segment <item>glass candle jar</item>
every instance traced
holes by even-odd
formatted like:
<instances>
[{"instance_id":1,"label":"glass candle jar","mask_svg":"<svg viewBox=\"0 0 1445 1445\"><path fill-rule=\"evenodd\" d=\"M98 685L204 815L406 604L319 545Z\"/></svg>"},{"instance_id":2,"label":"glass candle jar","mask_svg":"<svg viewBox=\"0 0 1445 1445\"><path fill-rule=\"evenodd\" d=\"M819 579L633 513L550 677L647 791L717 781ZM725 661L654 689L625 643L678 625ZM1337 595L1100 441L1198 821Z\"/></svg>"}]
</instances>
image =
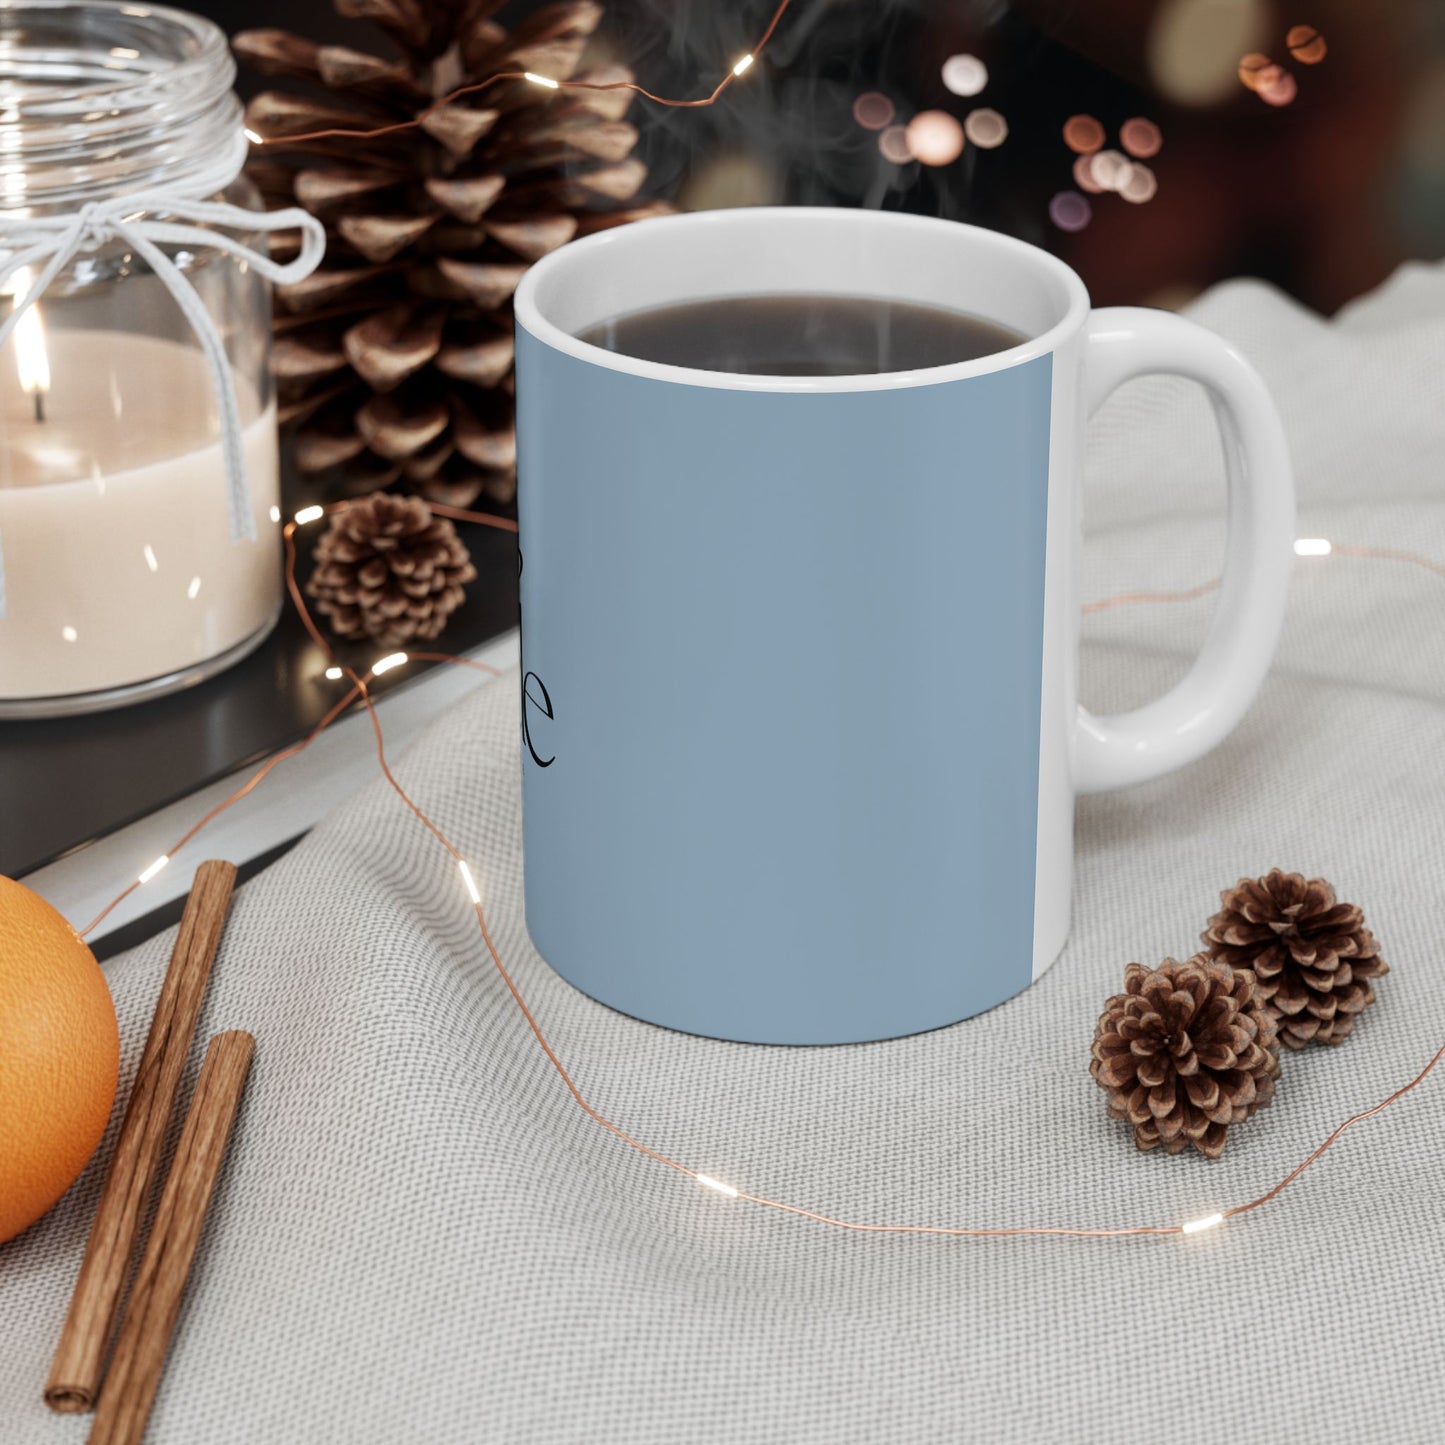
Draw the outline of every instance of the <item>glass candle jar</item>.
<instances>
[{"instance_id":1,"label":"glass candle jar","mask_svg":"<svg viewBox=\"0 0 1445 1445\"><path fill-rule=\"evenodd\" d=\"M0 628L0 717L56 715L110 707L169 692L205 678L253 650L274 626L281 604L276 409L269 371L270 285L256 259L245 254L261 237L230 232L231 247L188 217L180 202L223 202L254 210L258 197L239 172L247 151L228 43L215 24L177 10L101 0L6 0L0 15L0 263L24 254L26 218L74 218L81 239L42 290L44 263L27 264L5 282L0 315L20 311L0 355L0 548L6 578ZM125 224L152 221L155 243L199 300L225 352L208 355L197 325L141 242L93 221L106 207ZM235 421L223 426L220 373L229 369ZM238 459L244 466L244 506L232 486Z\"/></svg>"}]
</instances>

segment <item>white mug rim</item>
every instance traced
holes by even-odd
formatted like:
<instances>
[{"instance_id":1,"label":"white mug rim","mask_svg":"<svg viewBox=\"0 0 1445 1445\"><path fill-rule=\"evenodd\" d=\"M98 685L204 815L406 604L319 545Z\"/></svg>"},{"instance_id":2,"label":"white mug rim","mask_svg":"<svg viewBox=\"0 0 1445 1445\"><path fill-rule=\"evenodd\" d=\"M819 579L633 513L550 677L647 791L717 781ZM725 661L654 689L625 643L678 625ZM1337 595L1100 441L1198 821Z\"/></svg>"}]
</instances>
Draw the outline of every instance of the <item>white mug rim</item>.
<instances>
[{"instance_id":1,"label":"white mug rim","mask_svg":"<svg viewBox=\"0 0 1445 1445\"><path fill-rule=\"evenodd\" d=\"M1004 370L1052 353L1081 329L1092 304L1082 280L1064 261L1025 241L967 223L902 213L821 207L744 207L653 217L614 227L568 243L533 264L524 275L513 298L516 323L545 345L587 363L649 379L721 389L779 392L823 393L888 390L945 383ZM657 363L587 343L544 315L538 292L551 278L612 248L620 261L628 249L663 227L678 232L678 244L686 244L689 233L718 237L731 227L767 226L782 218L826 218L830 224L915 230L947 230L963 233L961 243L984 248L1039 270L1044 280L1061 287L1068 300L1063 314L1051 325L1016 345L969 361L896 372L817 376L790 376L735 373Z\"/></svg>"}]
</instances>

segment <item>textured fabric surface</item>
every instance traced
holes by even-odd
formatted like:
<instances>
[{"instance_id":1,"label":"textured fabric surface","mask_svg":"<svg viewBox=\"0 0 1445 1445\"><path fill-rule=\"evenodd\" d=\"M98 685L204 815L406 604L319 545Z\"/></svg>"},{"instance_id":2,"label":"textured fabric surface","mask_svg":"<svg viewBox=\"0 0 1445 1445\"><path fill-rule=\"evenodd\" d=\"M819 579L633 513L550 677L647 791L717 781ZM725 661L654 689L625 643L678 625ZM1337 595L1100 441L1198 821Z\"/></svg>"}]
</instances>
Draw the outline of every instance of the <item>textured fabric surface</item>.
<instances>
[{"instance_id":1,"label":"textured fabric surface","mask_svg":"<svg viewBox=\"0 0 1445 1445\"><path fill-rule=\"evenodd\" d=\"M1440 1440L1445 1427L1444 1076L1355 1132L1273 1206L1192 1239L953 1241L849 1235L719 1198L623 1147L576 1110L486 961L455 868L380 782L355 798L238 896L202 1024L256 1032L257 1063L151 1423L152 1442L672 1442ZM1080 806L1074 931L1065 954L1035 988L983 1017L909 1041L822 1050L764 1049L679 1036L610 1013L557 980L529 947L522 920L516 679L485 685L397 764L400 777L472 859L504 955L584 1091L640 1138L720 1178L849 1217L992 1224L1175 1222L1251 1197L1279 1178L1339 1120L1413 1075L1445 1036L1440 920L1445 910L1445 581L1404 565L1335 558L1300 560L1279 662L1248 720L1214 756L1172 778ZM1224 884L1276 864L1326 875L1364 908L1393 970L1347 1045L1288 1057L1276 1104L1237 1132L1221 1161L1138 1155L1086 1072L1094 1019L1130 960L1189 953ZM1195 310L1255 359L1280 400L1298 463L1302 532L1445 555L1445 269L1413 268L1330 324L1251 282L1217 288ZM1122 391L1092 432L1086 596L1202 581L1218 565L1221 466L1204 402L1184 385L1152 380ZM12 1445L83 1440L88 1422L46 1414L40 1396L111 1143L59 1208L0 1253L0 1440ZM1158 692L1186 665L1209 612L1205 601L1103 612L1086 625L1085 699L1114 708ZM164 936L108 965L124 1037L123 1090L134 1070L170 943Z\"/></svg>"}]
</instances>

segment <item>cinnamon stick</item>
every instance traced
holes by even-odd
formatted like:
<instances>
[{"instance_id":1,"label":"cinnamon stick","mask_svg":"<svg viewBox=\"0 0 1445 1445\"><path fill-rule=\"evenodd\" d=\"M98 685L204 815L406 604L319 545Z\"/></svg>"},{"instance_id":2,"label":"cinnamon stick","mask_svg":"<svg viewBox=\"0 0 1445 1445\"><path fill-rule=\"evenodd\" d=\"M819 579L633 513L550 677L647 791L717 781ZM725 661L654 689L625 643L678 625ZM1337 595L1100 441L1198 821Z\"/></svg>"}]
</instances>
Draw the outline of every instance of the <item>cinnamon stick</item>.
<instances>
[{"instance_id":1,"label":"cinnamon stick","mask_svg":"<svg viewBox=\"0 0 1445 1445\"><path fill-rule=\"evenodd\" d=\"M132 1289L89 1438L90 1445L138 1445L144 1435L210 1201L219 1174L254 1051L254 1037L235 1030L211 1038L175 1157L165 1184L146 1250Z\"/></svg>"},{"instance_id":2,"label":"cinnamon stick","mask_svg":"<svg viewBox=\"0 0 1445 1445\"><path fill-rule=\"evenodd\" d=\"M59 1412L76 1413L93 1410L135 1240L151 1190L233 890L237 869L228 862L211 860L197 869L90 1234L77 1282L44 1393L47 1405Z\"/></svg>"}]
</instances>

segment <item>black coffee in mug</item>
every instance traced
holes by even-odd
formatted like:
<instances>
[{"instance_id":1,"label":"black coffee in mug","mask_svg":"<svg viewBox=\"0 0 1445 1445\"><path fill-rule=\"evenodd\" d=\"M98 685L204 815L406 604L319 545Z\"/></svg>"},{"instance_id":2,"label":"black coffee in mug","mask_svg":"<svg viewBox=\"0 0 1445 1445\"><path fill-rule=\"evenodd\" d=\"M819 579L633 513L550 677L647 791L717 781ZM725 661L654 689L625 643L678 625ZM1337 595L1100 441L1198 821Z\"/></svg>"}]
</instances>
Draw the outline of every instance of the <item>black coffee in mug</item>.
<instances>
[{"instance_id":1,"label":"black coffee in mug","mask_svg":"<svg viewBox=\"0 0 1445 1445\"><path fill-rule=\"evenodd\" d=\"M728 297L638 310L602 322L578 333L579 340L645 361L713 371L776 376L834 376L884 373L940 366L972 360L1013 347L1025 339L1020 333L978 316L946 308L868 297L803 293Z\"/></svg>"}]
</instances>

